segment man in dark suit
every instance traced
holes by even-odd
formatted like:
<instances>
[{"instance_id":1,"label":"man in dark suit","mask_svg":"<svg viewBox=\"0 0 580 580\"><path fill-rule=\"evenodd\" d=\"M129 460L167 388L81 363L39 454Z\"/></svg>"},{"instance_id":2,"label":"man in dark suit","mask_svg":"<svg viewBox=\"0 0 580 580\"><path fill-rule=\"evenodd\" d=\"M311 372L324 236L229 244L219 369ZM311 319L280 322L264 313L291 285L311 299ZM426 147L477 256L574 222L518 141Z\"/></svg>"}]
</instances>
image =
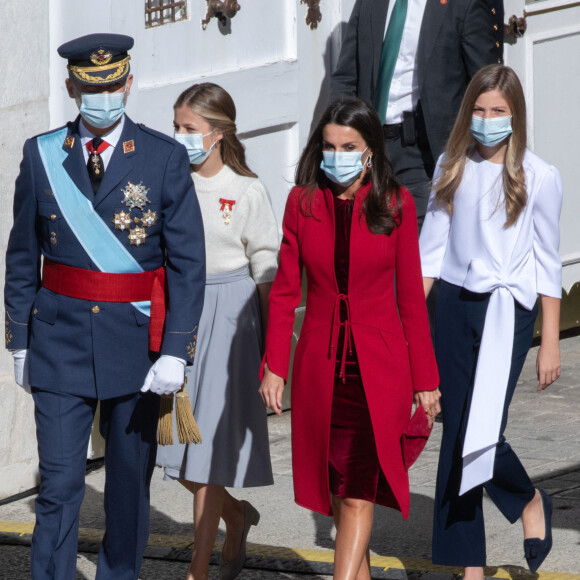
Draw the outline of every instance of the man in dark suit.
<instances>
[{"instance_id":1,"label":"man in dark suit","mask_svg":"<svg viewBox=\"0 0 580 580\"><path fill-rule=\"evenodd\" d=\"M185 366L192 363L205 283L205 252L202 220L190 174L187 150L170 138L133 122L123 113L132 82L128 52L134 40L124 35L94 34L61 45L58 53L68 60L67 91L79 106L80 116L67 126L27 140L15 188L14 219L6 256L6 347L14 353L16 382L33 394L41 480L36 505L36 524L32 541L32 579L75 579L79 517L83 497L87 447L96 406L100 402L100 430L106 441L105 533L98 560L97 579L136 580L147 541L149 520L149 484L154 465L160 394L174 394L183 384Z\"/></svg>"},{"instance_id":2,"label":"man in dark suit","mask_svg":"<svg viewBox=\"0 0 580 580\"><path fill-rule=\"evenodd\" d=\"M421 226L426 210L430 181L438 157L443 151L468 82L482 66L497 62L497 51L490 11L482 0L357 0L347 27L337 67L332 76L332 92L334 96L356 95L374 104L384 125L387 151L397 177L413 193Z\"/></svg>"}]
</instances>

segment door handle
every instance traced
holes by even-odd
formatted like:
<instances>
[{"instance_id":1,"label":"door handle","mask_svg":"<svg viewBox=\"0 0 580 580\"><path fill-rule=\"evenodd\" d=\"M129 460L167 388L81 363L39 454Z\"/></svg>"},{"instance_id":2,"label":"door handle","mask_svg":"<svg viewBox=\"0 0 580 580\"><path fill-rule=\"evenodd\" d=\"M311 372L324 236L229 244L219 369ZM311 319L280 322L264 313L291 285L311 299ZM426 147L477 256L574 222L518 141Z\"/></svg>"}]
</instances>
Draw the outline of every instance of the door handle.
<instances>
[{"instance_id":1,"label":"door handle","mask_svg":"<svg viewBox=\"0 0 580 580\"><path fill-rule=\"evenodd\" d=\"M217 18L221 25L225 27L227 18L233 18L241 8L237 0L207 0L208 6L206 16L201 22L204 31L213 17Z\"/></svg>"},{"instance_id":2,"label":"door handle","mask_svg":"<svg viewBox=\"0 0 580 580\"><path fill-rule=\"evenodd\" d=\"M511 36L515 38L522 37L527 29L527 25L526 16L518 17L513 15L509 18L508 23L504 24L504 36Z\"/></svg>"}]
</instances>

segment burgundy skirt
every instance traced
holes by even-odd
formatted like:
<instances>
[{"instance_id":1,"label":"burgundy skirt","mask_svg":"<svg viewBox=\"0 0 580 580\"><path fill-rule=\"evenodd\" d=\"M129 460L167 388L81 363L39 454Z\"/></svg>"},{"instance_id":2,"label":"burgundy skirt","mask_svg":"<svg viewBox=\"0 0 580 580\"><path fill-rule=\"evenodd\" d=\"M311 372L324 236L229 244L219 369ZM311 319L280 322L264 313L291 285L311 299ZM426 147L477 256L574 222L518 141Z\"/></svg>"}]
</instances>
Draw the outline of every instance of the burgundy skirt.
<instances>
[{"instance_id":1,"label":"burgundy skirt","mask_svg":"<svg viewBox=\"0 0 580 580\"><path fill-rule=\"evenodd\" d=\"M387 484L378 459L373 429L356 356L353 348L353 355L347 357L345 383L339 376L340 362L337 363L332 404L329 451L329 483L330 493L335 497L361 499L376 503L382 503L379 496L386 491Z\"/></svg>"}]
</instances>

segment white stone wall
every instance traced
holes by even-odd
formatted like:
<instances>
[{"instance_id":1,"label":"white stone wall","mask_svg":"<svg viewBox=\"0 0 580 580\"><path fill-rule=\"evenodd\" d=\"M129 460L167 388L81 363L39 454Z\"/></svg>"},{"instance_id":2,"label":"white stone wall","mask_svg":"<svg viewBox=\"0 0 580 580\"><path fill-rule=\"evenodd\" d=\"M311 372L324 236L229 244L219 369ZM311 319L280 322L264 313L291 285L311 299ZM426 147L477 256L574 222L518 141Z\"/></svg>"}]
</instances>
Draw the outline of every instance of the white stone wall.
<instances>
[{"instance_id":1,"label":"white stone wall","mask_svg":"<svg viewBox=\"0 0 580 580\"><path fill-rule=\"evenodd\" d=\"M0 70L2 74L2 89L0 93L0 291L0 320L4 321L3 286L7 240L12 223L12 202L14 181L18 173L24 139L49 129L48 99L49 95L49 2L38 2L24 10L21 3L6 2L0 4L0 27L1 31ZM0 499L37 486L37 461L32 399L13 382L12 356L6 350L0 348Z\"/></svg>"}]
</instances>

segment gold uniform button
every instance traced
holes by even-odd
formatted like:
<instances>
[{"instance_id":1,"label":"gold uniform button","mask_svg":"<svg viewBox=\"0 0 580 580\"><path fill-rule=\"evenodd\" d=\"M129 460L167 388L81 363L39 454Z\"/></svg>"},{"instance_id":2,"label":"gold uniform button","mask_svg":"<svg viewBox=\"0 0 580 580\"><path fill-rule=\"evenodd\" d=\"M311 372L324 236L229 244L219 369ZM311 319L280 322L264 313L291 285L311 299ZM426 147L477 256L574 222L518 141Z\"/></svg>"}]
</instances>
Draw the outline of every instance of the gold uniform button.
<instances>
[{"instance_id":1,"label":"gold uniform button","mask_svg":"<svg viewBox=\"0 0 580 580\"><path fill-rule=\"evenodd\" d=\"M498 29L498 25L496 24L495 23L493 27L496 32Z\"/></svg>"},{"instance_id":2,"label":"gold uniform button","mask_svg":"<svg viewBox=\"0 0 580 580\"><path fill-rule=\"evenodd\" d=\"M56 220L57 216L56 214L52 214L50 217L51 222L52 221Z\"/></svg>"},{"instance_id":3,"label":"gold uniform button","mask_svg":"<svg viewBox=\"0 0 580 580\"><path fill-rule=\"evenodd\" d=\"M498 42L495 43L497 48L499 48L500 47L500 43Z\"/></svg>"},{"instance_id":4,"label":"gold uniform button","mask_svg":"<svg viewBox=\"0 0 580 580\"><path fill-rule=\"evenodd\" d=\"M92 312L93 314L97 314L101 311L100 310L99 306L96 305L92 307Z\"/></svg>"},{"instance_id":5,"label":"gold uniform button","mask_svg":"<svg viewBox=\"0 0 580 580\"><path fill-rule=\"evenodd\" d=\"M496 13L496 12L495 8L492 8L491 11L494 16Z\"/></svg>"},{"instance_id":6,"label":"gold uniform button","mask_svg":"<svg viewBox=\"0 0 580 580\"><path fill-rule=\"evenodd\" d=\"M36 307L33 311L33 315L36 316L38 312L38 310Z\"/></svg>"}]
</instances>

